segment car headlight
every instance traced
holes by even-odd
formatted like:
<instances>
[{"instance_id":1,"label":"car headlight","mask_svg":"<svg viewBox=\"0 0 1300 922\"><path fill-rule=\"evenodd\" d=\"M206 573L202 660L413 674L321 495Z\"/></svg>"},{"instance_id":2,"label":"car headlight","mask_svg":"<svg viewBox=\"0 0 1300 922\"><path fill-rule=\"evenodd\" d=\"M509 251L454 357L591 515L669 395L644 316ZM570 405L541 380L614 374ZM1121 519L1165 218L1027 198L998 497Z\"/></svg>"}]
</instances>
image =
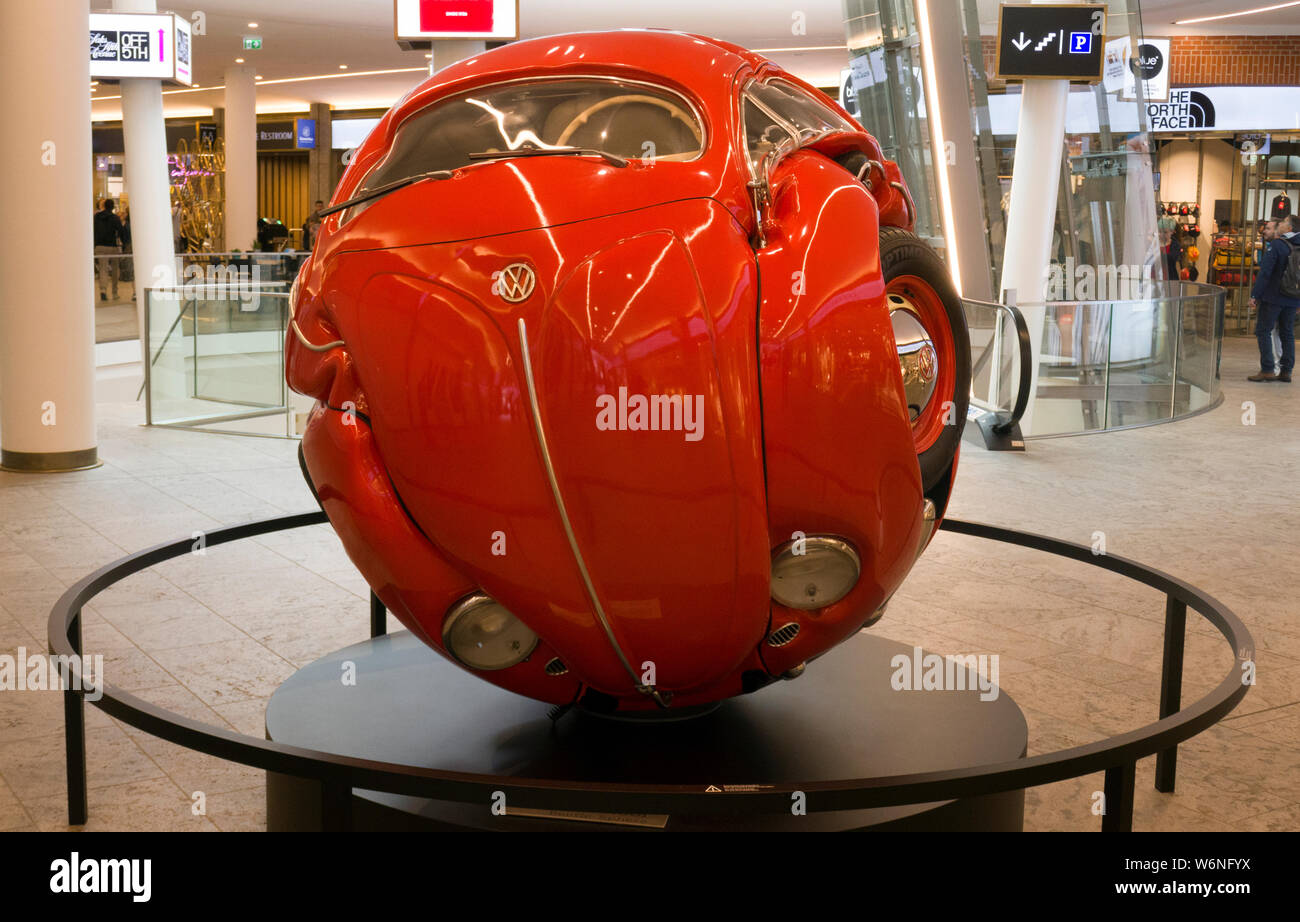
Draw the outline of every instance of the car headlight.
<instances>
[{"instance_id":1,"label":"car headlight","mask_svg":"<svg viewBox=\"0 0 1300 922\"><path fill-rule=\"evenodd\" d=\"M844 598L856 584L861 570L859 555L848 542L832 536L806 536L787 542L774 550L771 571L771 597L779 603L793 609L810 610L824 608Z\"/></svg>"},{"instance_id":2,"label":"car headlight","mask_svg":"<svg viewBox=\"0 0 1300 922\"><path fill-rule=\"evenodd\" d=\"M526 659L538 645L538 637L533 631L498 602L485 594L477 593L460 600L449 610L443 621L442 634L445 647L458 662L472 669L486 671L508 668Z\"/></svg>"}]
</instances>

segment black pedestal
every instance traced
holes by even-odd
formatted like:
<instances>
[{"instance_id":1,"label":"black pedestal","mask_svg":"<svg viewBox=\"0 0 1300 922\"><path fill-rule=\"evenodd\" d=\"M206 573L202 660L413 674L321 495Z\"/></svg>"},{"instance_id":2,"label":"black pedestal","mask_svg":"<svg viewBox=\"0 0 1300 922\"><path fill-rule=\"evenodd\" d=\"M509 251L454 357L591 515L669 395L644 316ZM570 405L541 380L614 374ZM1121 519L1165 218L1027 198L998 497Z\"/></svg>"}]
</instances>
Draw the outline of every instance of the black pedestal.
<instances>
[{"instance_id":1,"label":"black pedestal","mask_svg":"<svg viewBox=\"0 0 1300 922\"><path fill-rule=\"evenodd\" d=\"M915 656L912 647L862 633L809 664L804 675L722 703L717 710L691 720L628 724L573 711L552 725L545 705L502 690L452 666L405 631L348 647L300 669L273 694L265 716L269 740L346 755L454 771L585 782L718 785L806 783L954 769L1021 758L1028 748L1025 716L1005 692L986 702L978 691L902 691L891 688L895 655ZM1023 821L1024 791L927 804L794 816L673 816L633 827L631 818L593 822L493 813L490 804L461 804L357 790L353 794L353 827L359 829L596 830L618 828L805 830L901 829L1021 830ZM273 831L321 829L321 791L315 781L267 773L268 828ZM344 665L355 663L356 685L344 684Z\"/></svg>"}]
</instances>

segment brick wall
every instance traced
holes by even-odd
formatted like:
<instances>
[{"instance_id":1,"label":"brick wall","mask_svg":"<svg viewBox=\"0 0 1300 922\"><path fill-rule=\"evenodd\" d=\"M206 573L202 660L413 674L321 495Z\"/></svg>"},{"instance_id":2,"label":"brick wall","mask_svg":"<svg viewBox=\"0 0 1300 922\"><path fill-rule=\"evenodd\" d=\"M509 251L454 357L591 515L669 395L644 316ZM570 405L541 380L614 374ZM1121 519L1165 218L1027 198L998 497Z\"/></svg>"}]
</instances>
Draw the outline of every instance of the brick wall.
<instances>
[{"instance_id":1,"label":"brick wall","mask_svg":"<svg viewBox=\"0 0 1300 922\"><path fill-rule=\"evenodd\" d=\"M1171 43L1171 86L1249 85L1300 85L1300 35L1274 36L1189 36L1173 37Z\"/></svg>"},{"instance_id":2,"label":"brick wall","mask_svg":"<svg viewBox=\"0 0 1300 922\"><path fill-rule=\"evenodd\" d=\"M1256 85L1292 86L1300 85L1300 35L1274 36L1231 35L1227 36L1176 36L1171 38L1171 86ZM985 69L991 81L996 61L996 36L982 36Z\"/></svg>"}]
</instances>

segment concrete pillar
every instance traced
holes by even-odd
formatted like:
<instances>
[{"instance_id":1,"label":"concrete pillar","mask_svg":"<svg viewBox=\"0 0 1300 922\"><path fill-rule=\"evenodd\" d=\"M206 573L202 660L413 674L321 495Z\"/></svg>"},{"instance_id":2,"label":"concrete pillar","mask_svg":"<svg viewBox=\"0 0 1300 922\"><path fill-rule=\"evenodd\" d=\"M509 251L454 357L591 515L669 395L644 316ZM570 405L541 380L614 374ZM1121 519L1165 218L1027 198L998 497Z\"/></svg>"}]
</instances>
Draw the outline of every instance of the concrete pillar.
<instances>
[{"instance_id":1,"label":"concrete pillar","mask_svg":"<svg viewBox=\"0 0 1300 922\"><path fill-rule=\"evenodd\" d=\"M124 147L124 178L131 220L131 246L134 271L139 334L143 350L145 324L146 288L176 285L174 241L172 229L168 164L161 81L157 79L121 79ZM114 12L157 12L155 0L113 0Z\"/></svg>"},{"instance_id":2,"label":"concrete pillar","mask_svg":"<svg viewBox=\"0 0 1300 922\"><path fill-rule=\"evenodd\" d=\"M0 462L6 470L59 472L98 465L94 411L94 287L92 279L92 219L93 205L89 70L86 50L89 4L84 0L55 3L0 3L0 32L18 37L0 58L0 122L6 134L0 148L0 197L6 217L0 228Z\"/></svg>"},{"instance_id":3,"label":"concrete pillar","mask_svg":"<svg viewBox=\"0 0 1300 922\"><path fill-rule=\"evenodd\" d=\"M1025 317L1032 345L1031 395L1021 425L1023 434L1032 434L1041 349L1045 320L1044 302L1058 200L1069 83L1064 80L1025 80L1022 94L1008 210L1003 272L998 294L1012 292Z\"/></svg>"},{"instance_id":4,"label":"concrete pillar","mask_svg":"<svg viewBox=\"0 0 1300 922\"><path fill-rule=\"evenodd\" d=\"M309 190L308 213L314 208L314 202L318 200L328 204L334 190L332 171L332 148L331 109L327 103L312 103L309 115L316 122L316 148L309 153Z\"/></svg>"},{"instance_id":5,"label":"concrete pillar","mask_svg":"<svg viewBox=\"0 0 1300 922\"><path fill-rule=\"evenodd\" d=\"M225 251L251 251L257 238L258 198L256 103L255 68L248 64L226 67L224 75L225 209Z\"/></svg>"},{"instance_id":6,"label":"concrete pillar","mask_svg":"<svg viewBox=\"0 0 1300 922\"><path fill-rule=\"evenodd\" d=\"M482 53L486 50L486 41L450 39L433 41L431 51L433 56L430 62L430 74L457 62Z\"/></svg>"},{"instance_id":7,"label":"concrete pillar","mask_svg":"<svg viewBox=\"0 0 1300 922\"><path fill-rule=\"evenodd\" d=\"M931 123L932 148L949 266L964 297L990 301L993 296L985 218L968 89L962 20L944 0L918 0L916 10L923 40L922 54L927 55L926 111Z\"/></svg>"}]
</instances>

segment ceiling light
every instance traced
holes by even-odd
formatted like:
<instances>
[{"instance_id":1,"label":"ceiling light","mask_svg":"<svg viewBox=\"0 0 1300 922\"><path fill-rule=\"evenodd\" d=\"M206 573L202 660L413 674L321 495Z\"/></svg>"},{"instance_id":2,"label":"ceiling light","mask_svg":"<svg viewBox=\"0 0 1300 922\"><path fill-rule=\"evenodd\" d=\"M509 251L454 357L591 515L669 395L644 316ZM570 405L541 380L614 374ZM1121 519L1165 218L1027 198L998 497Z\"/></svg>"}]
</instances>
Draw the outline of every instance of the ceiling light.
<instances>
[{"instance_id":1,"label":"ceiling light","mask_svg":"<svg viewBox=\"0 0 1300 922\"><path fill-rule=\"evenodd\" d=\"M339 69L342 70L347 70L349 66L345 65L339 65Z\"/></svg>"},{"instance_id":2,"label":"ceiling light","mask_svg":"<svg viewBox=\"0 0 1300 922\"><path fill-rule=\"evenodd\" d=\"M259 27L259 23L255 22L250 22L247 24L249 28L255 29Z\"/></svg>"},{"instance_id":3,"label":"ceiling light","mask_svg":"<svg viewBox=\"0 0 1300 922\"><path fill-rule=\"evenodd\" d=\"M822 51L836 51L847 50L848 46L844 44L838 45L806 46L777 47L750 49L756 53L797 52Z\"/></svg>"},{"instance_id":4,"label":"ceiling light","mask_svg":"<svg viewBox=\"0 0 1300 922\"><path fill-rule=\"evenodd\" d=\"M241 57L235 59L235 63L241 64L245 63L245 59Z\"/></svg>"},{"instance_id":5,"label":"ceiling light","mask_svg":"<svg viewBox=\"0 0 1300 922\"><path fill-rule=\"evenodd\" d=\"M1291 0L1291 2L1286 2L1235 12L1188 19L1178 20L1173 23L1178 25L1193 24L1221 20L1271 11L1300 5L1300 0Z\"/></svg>"},{"instance_id":6,"label":"ceiling light","mask_svg":"<svg viewBox=\"0 0 1300 922\"><path fill-rule=\"evenodd\" d=\"M431 53L427 53L424 55L425 59L431 60L433 56L432 55Z\"/></svg>"},{"instance_id":7,"label":"ceiling light","mask_svg":"<svg viewBox=\"0 0 1300 922\"><path fill-rule=\"evenodd\" d=\"M255 80L261 80L263 79L262 75L256 75L255 78Z\"/></svg>"}]
</instances>

